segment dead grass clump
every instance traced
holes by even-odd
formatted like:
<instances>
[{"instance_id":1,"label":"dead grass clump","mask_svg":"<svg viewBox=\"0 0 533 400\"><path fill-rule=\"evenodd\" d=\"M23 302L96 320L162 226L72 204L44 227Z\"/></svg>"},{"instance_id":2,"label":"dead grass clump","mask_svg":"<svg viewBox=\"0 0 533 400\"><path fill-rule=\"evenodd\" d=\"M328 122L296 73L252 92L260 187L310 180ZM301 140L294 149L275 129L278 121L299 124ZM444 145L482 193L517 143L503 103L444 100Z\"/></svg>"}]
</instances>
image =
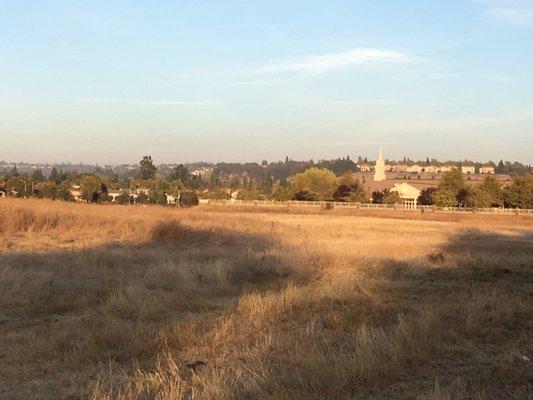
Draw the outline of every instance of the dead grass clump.
<instances>
[{"instance_id":1,"label":"dead grass clump","mask_svg":"<svg viewBox=\"0 0 533 400\"><path fill-rule=\"evenodd\" d=\"M157 337L157 332L144 324L138 322L120 318L108 313L100 312L94 314L89 317L86 323L86 341L81 347L83 353L90 358L104 362L109 359L131 363L135 360L147 360L156 355L157 347L159 341Z\"/></svg>"},{"instance_id":2,"label":"dead grass clump","mask_svg":"<svg viewBox=\"0 0 533 400\"><path fill-rule=\"evenodd\" d=\"M195 231L190 228L183 225L177 220L171 220L167 221L157 221L152 228L149 237L156 242L170 242L182 244L191 244L197 242L204 241L209 239L209 235L207 232L203 233Z\"/></svg>"}]
</instances>

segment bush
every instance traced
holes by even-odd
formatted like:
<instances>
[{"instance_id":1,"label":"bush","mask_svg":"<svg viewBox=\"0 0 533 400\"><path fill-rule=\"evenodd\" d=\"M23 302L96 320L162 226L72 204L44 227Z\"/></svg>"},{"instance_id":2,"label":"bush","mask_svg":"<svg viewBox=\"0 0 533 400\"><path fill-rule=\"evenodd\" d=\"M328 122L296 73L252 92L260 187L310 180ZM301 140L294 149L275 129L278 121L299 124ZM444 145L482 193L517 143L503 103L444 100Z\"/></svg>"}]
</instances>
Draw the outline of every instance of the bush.
<instances>
[{"instance_id":1,"label":"bush","mask_svg":"<svg viewBox=\"0 0 533 400\"><path fill-rule=\"evenodd\" d=\"M150 191L149 195L148 196L148 202L151 204L166 205L167 203L167 197L163 192L159 191Z\"/></svg>"},{"instance_id":2,"label":"bush","mask_svg":"<svg viewBox=\"0 0 533 400\"><path fill-rule=\"evenodd\" d=\"M133 202L133 198L128 194L123 193L116 197L115 198L115 202L118 204L132 204Z\"/></svg>"},{"instance_id":3,"label":"bush","mask_svg":"<svg viewBox=\"0 0 533 400\"><path fill-rule=\"evenodd\" d=\"M140 193L135 200L135 203L140 204L147 204L148 202L148 196L144 193Z\"/></svg>"},{"instance_id":4,"label":"bush","mask_svg":"<svg viewBox=\"0 0 533 400\"><path fill-rule=\"evenodd\" d=\"M372 202L378 204L393 204L400 203L401 199L397 192L393 192L389 191L391 190L385 189L381 191L377 190L372 193Z\"/></svg>"},{"instance_id":5,"label":"bush","mask_svg":"<svg viewBox=\"0 0 533 400\"><path fill-rule=\"evenodd\" d=\"M291 200L293 195L292 196L292 191L288 188L287 187L279 186L274 191L272 195L272 197L274 200L282 202Z\"/></svg>"},{"instance_id":6,"label":"bush","mask_svg":"<svg viewBox=\"0 0 533 400\"><path fill-rule=\"evenodd\" d=\"M294 194L293 198L294 200L303 201L316 201L317 199L317 197L313 194L307 191L303 190L304 191L300 191Z\"/></svg>"},{"instance_id":7,"label":"bush","mask_svg":"<svg viewBox=\"0 0 533 400\"><path fill-rule=\"evenodd\" d=\"M368 199L365 189L357 182L350 184L341 184L333 194L333 200L341 202L348 201L365 203Z\"/></svg>"},{"instance_id":8,"label":"bush","mask_svg":"<svg viewBox=\"0 0 533 400\"><path fill-rule=\"evenodd\" d=\"M211 191L207 193L206 198L216 200L227 200L231 199L231 196L226 190L220 189L219 190Z\"/></svg>"},{"instance_id":9,"label":"bush","mask_svg":"<svg viewBox=\"0 0 533 400\"><path fill-rule=\"evenodd\" d=\"M422 190L418 199L418 203L421 205L433 205L433 194L437 189L434 187L427 187L429 188L422 189Z\"/></svg>"},{"instance_id":10,"label":"bush","mask_svg":"<svg viewBox=\"0 0 533 400\"><path fill-rule=\"evenodd\" d=\"M238 200L258 200L262 197L258 190L253 190L245 189L239 191L237 197Z\"/></svg>"},{"instance_id":11,"label":"bush","mask_svg":"<svg viewBox=\"0 0 533 400\"><path fill-rule=\"evenodd\" d=\"M189 207L196 206L199 204L199 200L197 195L196 192L192 191L183 191L181 192L180 201L180 206L185 207Z\"/></svg>"}]
</instances>

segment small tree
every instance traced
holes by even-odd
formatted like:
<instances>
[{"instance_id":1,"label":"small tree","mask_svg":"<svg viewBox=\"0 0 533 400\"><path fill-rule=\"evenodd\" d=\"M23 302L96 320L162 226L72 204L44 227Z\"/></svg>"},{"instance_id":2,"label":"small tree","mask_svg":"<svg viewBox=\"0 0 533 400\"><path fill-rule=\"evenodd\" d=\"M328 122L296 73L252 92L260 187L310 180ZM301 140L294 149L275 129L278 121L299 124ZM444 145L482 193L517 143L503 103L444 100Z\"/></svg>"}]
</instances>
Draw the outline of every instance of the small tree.
<instances>
[{"instance_id":1,"label":"small tree","mask_svg":"<svg viewBox=\"0 0 533 400\"><path fill-rule=\"evenodd\" d=\"M85 201L90 202L98 202L98 196L100 192L101 184L102 183L99 178L93 175L87 175L82 178L81 182L80 189L82 193L82 197Z\"/></svg>"},{"instance_id":2,"label":"small tree","mask_svg":"<svg viewBox=\"0 0 533 400\"><path fill-rule=\"evenodd\" d=\"M41 169L37 169L32 172L31 179L32 182L44 182L46 179Z\"/></svg>"},{"instance_id":3,"label":"small tree","mask_svg":"<svg viewBox=\"0 0 533 400\"><path fill-rule=\"evenodd\" d=\"M292 198L292 192L289 188L281 186L279 186L275 188L273 192L272 197L274 200L282 202L291 200Z\"/></svg>"},{"instance_id":4,"label":"small tree","mask_svg":"<svg viewBox=\"0 0 533 400\"><path fill-rule=\"evenodd\" d=\"M190 179L190 174L188 170L183 164L179 164L178 166L174 167L171 173L167 178L167 180L172 181L179 181L184 184Z\"/></svg>"},{"instance_id":5,"label":"small tree","mask_svg":"<svg viewBox=\"0 0 533 400\"><path fill-rule=\"evenodd\" d=\"M429 188L422 189L420 195L418 199L418 203L421 205L432 205L433 203L433 197L432 199L433 194L437 189L434 187L427 187Z\"/></svg>"},{"instance_id":6,"label":"small tree","mask_svg":"<svg viewBox=\"0 0 533 400\"><path fill-rule=\"evenodd\" d=\"M147 180L150 179L155 179L157 170L157 166L156 168L153 163L152 157L147 155L147 156L142 157L144 158L139 162L140 168L140 170L138 176L141 179Z\"/></svg>"},{"instance_id":7,"label":"small tree","mask_svg":"<svg viewBox=\"0 0 533 400\"><path fill-rule=\"evenodd\" d=\"M301 192L307 192L312 195L312 197L322 200L330 200L337 187L337 179L334 173L327 169L321 169L314 167L312 167L301 173L295 175L292 180L293 189L296 193Z\"/></svg>"},{"instance_id":8,"label":"small tree","mask_svg":"<svg viewBox=\"0 0 533 400\"><path fill-rule=\"evenodd\" d=\"M437 188L437 190L432 193L431 199L434 204L444 207L454 207L462 203L465 193L465 181L461 170L457 169L453 169L452 171L445 172L442 179Z\"/></svg>"}]
</instances>

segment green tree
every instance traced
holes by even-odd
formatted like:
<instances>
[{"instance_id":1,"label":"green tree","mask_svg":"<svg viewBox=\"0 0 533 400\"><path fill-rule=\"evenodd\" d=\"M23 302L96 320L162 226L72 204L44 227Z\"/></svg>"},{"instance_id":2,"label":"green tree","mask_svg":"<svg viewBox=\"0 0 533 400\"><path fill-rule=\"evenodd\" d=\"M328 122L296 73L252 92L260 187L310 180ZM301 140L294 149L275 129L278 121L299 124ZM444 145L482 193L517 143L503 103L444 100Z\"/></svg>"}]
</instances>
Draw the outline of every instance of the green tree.
<instances>
[{"instance_id":1,"label":"green tree","mask_svg":"<svg viewBox=\"0 0 533 400\"><path fill-rule=\"evenodd\" d=\"M70 186L68 182L67 181L63 181L58 185L56 185L55 195L55 199L66 201L73 201L75 200L73 196L70 191Z\"/></svg>"},{"instance_id":2,"label":"green tree","mask_svg":"<svg viewBox=\"0 0 533 400\"><path fill-rule=\"evenodd\" d=\"M82 197L85 201L90 202L97 202L100 192L102 183L101 179L94 175L86 175L81 179L80 189L82 193Z\"/></svg>"},{"instance_id":3,"label":"green tree","mask_svg":"<svg viewBox=\"0 0 533 400\"><path fill-rule=\"evenodd\" d=\"M140 168L140 170L138 176L141 179L146 180L151 179L155 179L157 171L157 168L153 163L152 157L147 155L147 156L142 157L144 158L139 162Z\"/></svg>"},{"instance_id":4,"label":"green tree","mask_svg":"<svg viewBox=\"0 0 533 400\"><path fill-rule=\"evenodd\" d=\"M467 207L477 208L498 207L503 204L503 191L499 182L492 176L487 176L481 184L477 186L471 186L466 188L463 204Z\"/></svg>"},{"instance_id":5,"label":"green tree","mask_svg":"<svg viewBox=\"0 0 533 400\"><path fill-rule=\"evenodd\" d=\"M261 183L261 189L266 192L270 192L272 189L274 183L273 182L271 175L268 173L266 173Z\"/></svg>"},{"instance_id":6,"label":"green tree","mask_svg":"<svg viewBox=\"0 0 533 400\"><path fill-rule=\"evenodd\" d=\"M332 196L335 201L342 201L359 202L364 203L368 202L368 196L363 186L357 181L355 183L349 184L343 184L339 185L337 189Z\"/></svg>"},{"instance_id":7,"label":"green tree","mask_svg":"<svg viewBox=\"0 0 533 400\"><path fill-rule=\"evenodd\" d=\"M397 192L392 192L388 189L385 189L381 191L378 190L373 192L372 195L372 201L373 203L382 204L396 204L401 202L401 199Z\"/></svg>"},{"instance_id":8,"label":"green tree","mask_svg":"<svg viewBox=\"0 0 533 400\"><path fill-rule=\"evenodd\" d=\"M464 177L460 169L455 169L444 173L442 179L437 188L437 190L432 193L431 199L434 205L445 207L454 207L461 203L465 193L466 184L465 183Z\"/></svg>"},{"instance_id":9,"label":"green tree","mask_svg":"<svg viewBox=\"0 0 533 400\"><path fill-rule=\"evenodd\" d=\"M503 201L504 193L501 185L494 176L488 175L484 180L482 184L478 186L478 189L485 192L486 196L488 199L488 207L498 207L503 205Z\"/></svg>"},{"instance_id":10,"label":"green tree","mask_svg":"<svg viewBox=\"0 0 533 400\"><path fill-rule=\"evenodd\" d=\"M297 193L300 192L308 192L311 196L320 200L327 200L331 199L333 194L337 188L337 179L334 173L327 169L321 169L314 167L312 167L301 173L295 175L292 179L292 183L293 191Z\"/></svg>"},{"instance_id":11,"label":"green tree","mask_svg":"<svg viewBox=\"0 0 533 400\"><path fill-rule=\"evenodd\" d=\"M171 173L167 178L167 180L172 181L179 181L183 183L184 184L191 178L190 174L188 170L183 164L180 164L173 168L173 169Z\"/></svg>"},{"instance_id":12,"label":"green tree","mask_svg":"<svg viewBox=\"0 0 533 400\"><path fill-rule=\"evenodd\" d=\"M433 193L438 189L434 187L428 187L423 189L422 188L420 195L418 199L418 203L421 205L433 205L433 197L432 199Z\"/></svg>"},{"instance_id":13,"label":"green tree","mask_svg":"<svg viewBox=\"0 0 533 400\"><path fill-rule=\"evenodd\" d=\"M533 175L519 175L513 179L513 184L505 189L504 194L504 199L506 207L514 208L533 209Z\"/></svg>"},{"instance_id":14,"label":"green tree","mask_svg":"<svg viewBox=\"0 0 533 400\"><path fill-rule=\"evenodd\" d=\"M55 167L53 167L51 172L50 175L49 180L55 183L55 184L59 184L64 180L66 179L66 176L60 171Z\"/></svg>"},{"instance_id":15,"label":"green tree","mask_svg":"<svg viewBox=\"0 0 533 400\"><path fill-rule=\"evenodd\" d=\"M32 182L44 182L46 179L41 169L37 169L32 172L31 179Z\"/></svg>"},{"instance_id":16,"label":"green tree","mask_svg":"<svg viewBox=\"0 0 533 400\"><path fill-rule=\"evenodd\" d=\"M278 186L273 190L272 197L274 200L282 202L291 200L293 195L291 190L289 188L282 186Z\"/></svg>"}]
</instances>

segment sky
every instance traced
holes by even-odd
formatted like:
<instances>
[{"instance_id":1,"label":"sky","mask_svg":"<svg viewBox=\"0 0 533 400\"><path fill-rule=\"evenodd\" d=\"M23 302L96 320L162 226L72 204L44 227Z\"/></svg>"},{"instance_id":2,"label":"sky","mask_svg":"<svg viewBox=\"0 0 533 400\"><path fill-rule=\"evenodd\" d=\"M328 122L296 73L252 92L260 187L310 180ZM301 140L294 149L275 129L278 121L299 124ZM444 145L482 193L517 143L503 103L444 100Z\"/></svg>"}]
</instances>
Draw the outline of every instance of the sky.
<instances>
[{"instance_id":1,"label":"sky","mask_svg":"<svg viewBox=\"0 0 533 400\"><path fill-rule=\"evenodd\" d=\"M157 163L202 161L219 162L276 161L289 157L296 160L325 159L348 155L375 158L380 145L386 158L495 160L504 159L533 163L533 0L433 0L221 1L217 0L131 1L38 1L0 0L0 160L39 162L133 163L149 153Z\"/></svg>"}]
</instances>

